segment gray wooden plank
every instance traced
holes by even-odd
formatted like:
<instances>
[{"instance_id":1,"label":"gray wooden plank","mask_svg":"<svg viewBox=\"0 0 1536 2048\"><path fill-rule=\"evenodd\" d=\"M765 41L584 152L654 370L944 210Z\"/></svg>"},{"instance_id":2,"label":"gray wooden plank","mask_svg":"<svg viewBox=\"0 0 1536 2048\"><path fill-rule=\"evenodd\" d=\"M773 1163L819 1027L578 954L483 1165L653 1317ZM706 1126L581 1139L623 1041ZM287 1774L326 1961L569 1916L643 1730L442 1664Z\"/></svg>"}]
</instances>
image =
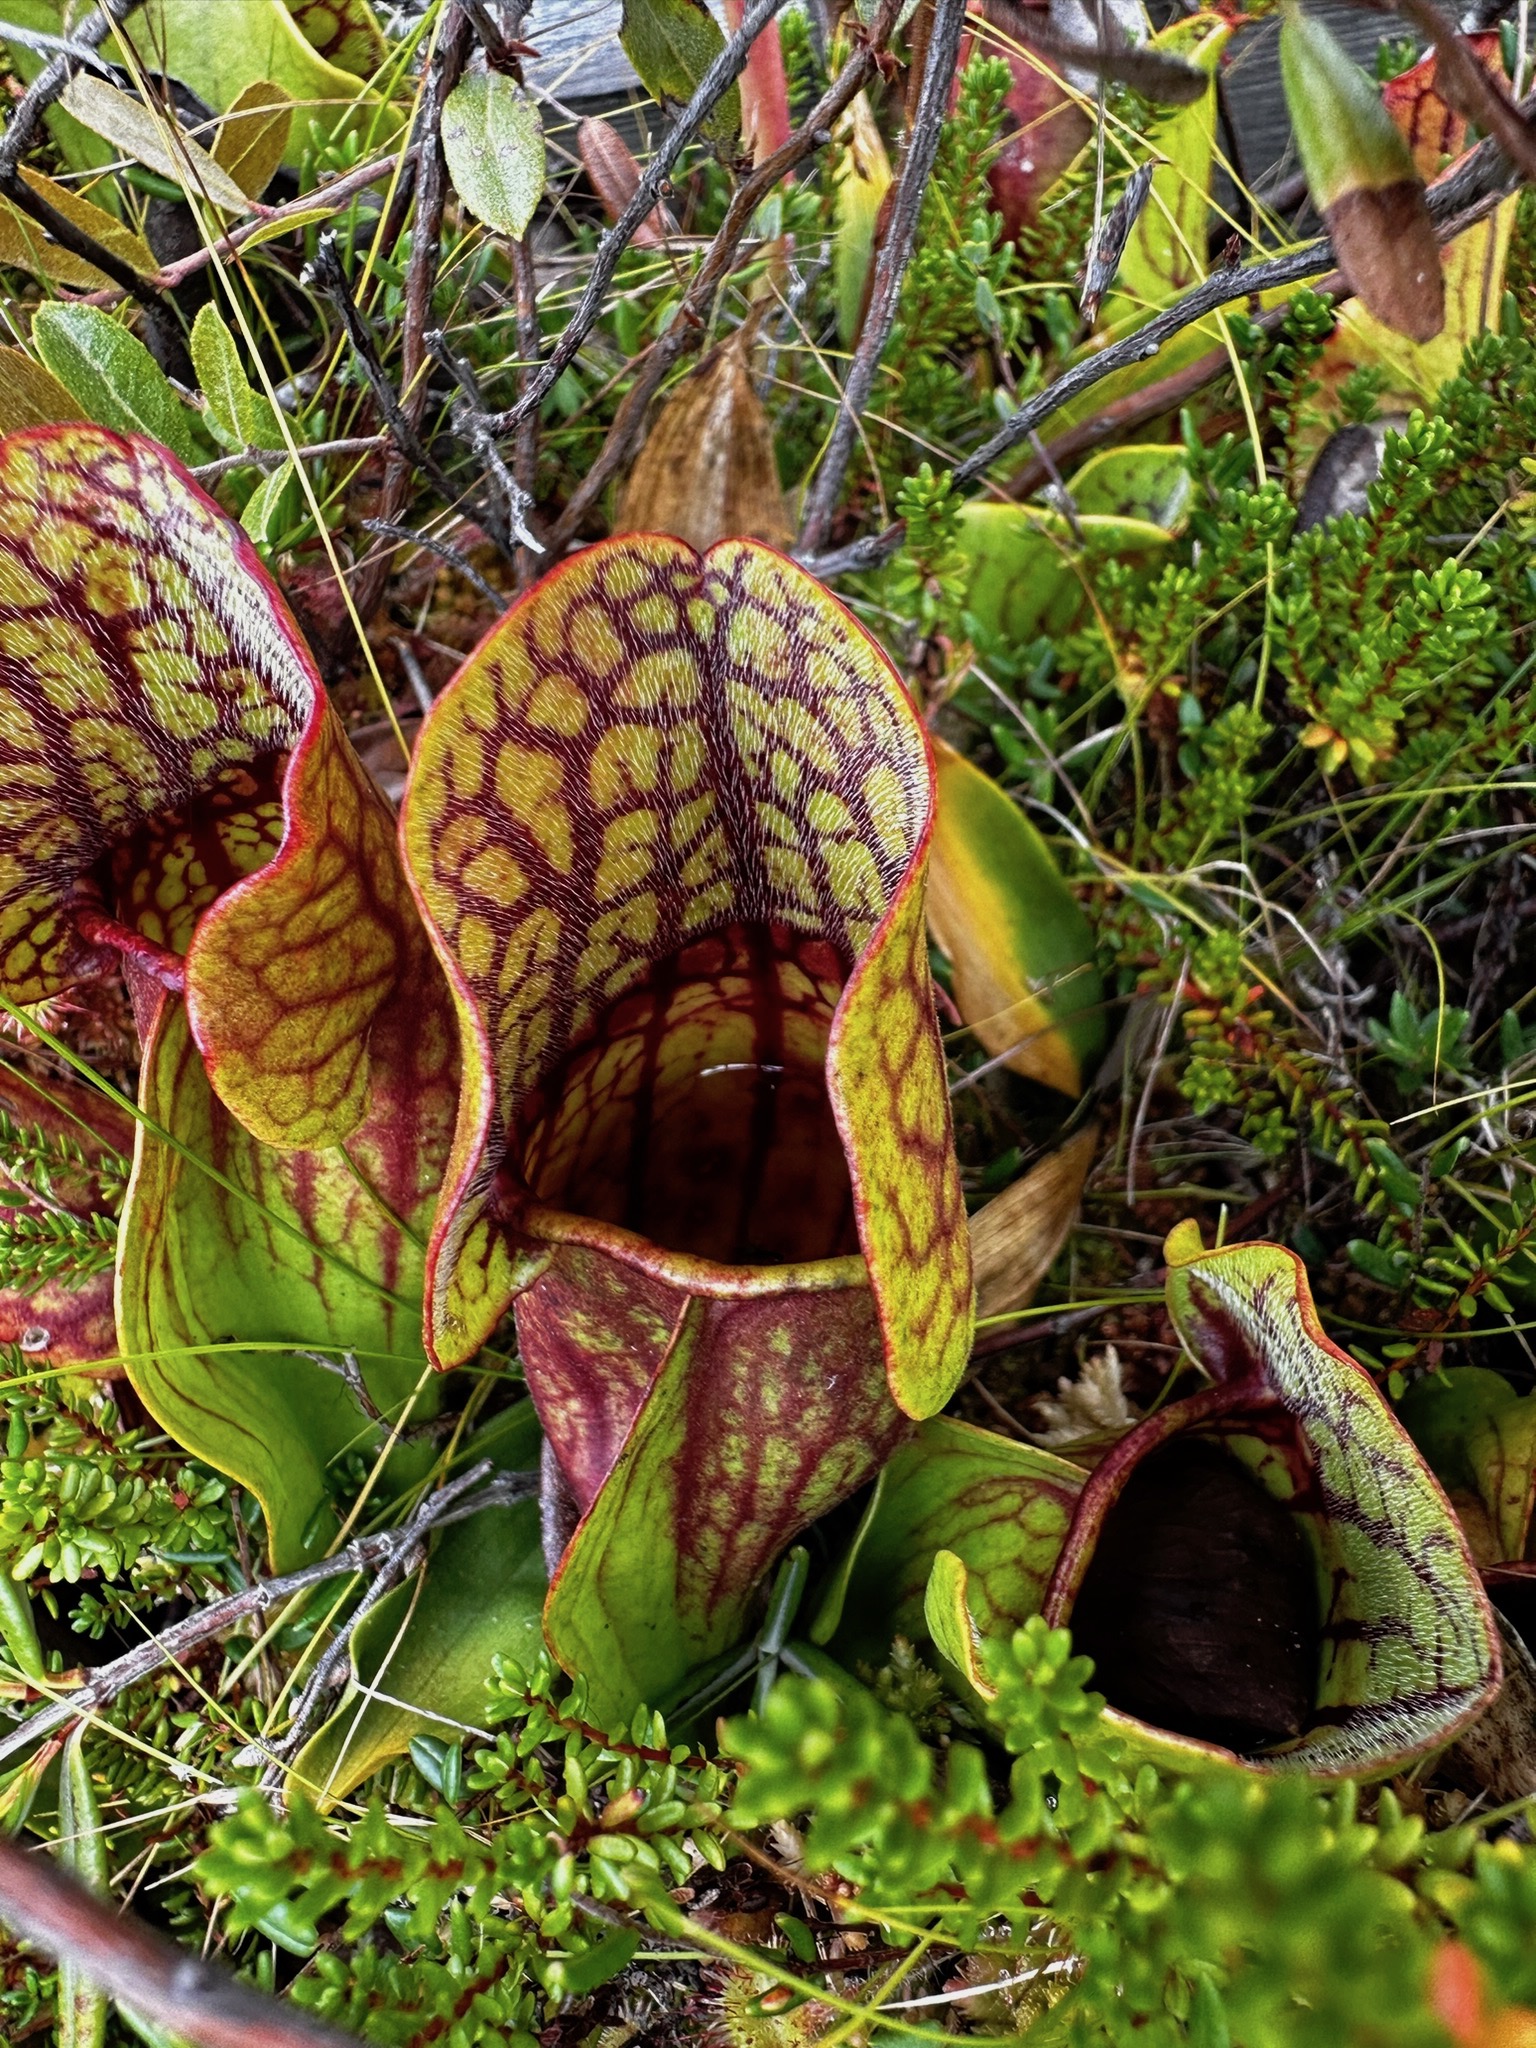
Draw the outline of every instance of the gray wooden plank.
<instances>
[{"instance_id":1,"label":"gray wooden plank","mask_svg":"<svg viewBox=\"0 0 1536 2048\"><path fill-rule=\"evenodd\" d=\"M525 66L525 76L532 87L568 105L586 105L627 96L639 83L618 41L621 0L535 0L521 33L540 55Z\"/></svg>"}]
</instances>

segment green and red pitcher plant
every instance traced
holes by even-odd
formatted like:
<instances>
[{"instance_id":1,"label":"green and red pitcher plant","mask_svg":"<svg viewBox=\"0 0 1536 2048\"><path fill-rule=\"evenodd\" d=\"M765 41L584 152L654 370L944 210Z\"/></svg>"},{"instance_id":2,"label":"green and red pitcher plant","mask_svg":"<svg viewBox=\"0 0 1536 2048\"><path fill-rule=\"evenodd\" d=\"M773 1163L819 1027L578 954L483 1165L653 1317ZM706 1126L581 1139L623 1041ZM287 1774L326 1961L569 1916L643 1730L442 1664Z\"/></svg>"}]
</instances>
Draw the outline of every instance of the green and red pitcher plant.
<instances>
[{"instance_id":1,"label":"green and red pitcher plant","mask_svg":"<svg viewBox=\"0 0 1536 2048\"><path fill-rule=\"evenodd\" d=\"M45 1364L120 1366L160 1425L261 1503L273 1567L288 1568L333 1539L332 1473L354 1453L382 1456L384 1494L419 1482L435 1454L409 1426L432 1415L452 1369L508 1370L513 1344L543 1439L544 1641L610 1718L683 1697L693 1675L751 1638L775 1564L799 1534L873 1484L858 1535L818 1598L809 1636L848 1661L917 1635L985 1702L987 1636L1041 1611L1080 1630L1130 1736L1178 1757L1356 1775L1390 1770L1449 1741L1498 1686L1497 1636L1455 1515L1366 1375L1319 1331L1298 1262L1271 1245L1204 1250L1189 1225L1169 1240L1169 1310L1204 1389L1168 1404L1090 1470L942 1416L969 1363L973 1312L970 1244L928 961L925 891L936 783L926 731L880 647L811 576L760 544L629 536L585 549L509 609L439 698L418 741L399 828L355 756L286 606L241 533L161 447L91 427L51 427L0 442L0 995L33 1007L93 976L126 974L143 1045L137 1104L72 1084L54 1103L133 1159L116 1253L115 1330L53 1298L2 1304ZM1252 1613L1236 1698L1215 1699L1190 1609L1201 1570L1241 1577Z\"/></svg>"}]
</instances>

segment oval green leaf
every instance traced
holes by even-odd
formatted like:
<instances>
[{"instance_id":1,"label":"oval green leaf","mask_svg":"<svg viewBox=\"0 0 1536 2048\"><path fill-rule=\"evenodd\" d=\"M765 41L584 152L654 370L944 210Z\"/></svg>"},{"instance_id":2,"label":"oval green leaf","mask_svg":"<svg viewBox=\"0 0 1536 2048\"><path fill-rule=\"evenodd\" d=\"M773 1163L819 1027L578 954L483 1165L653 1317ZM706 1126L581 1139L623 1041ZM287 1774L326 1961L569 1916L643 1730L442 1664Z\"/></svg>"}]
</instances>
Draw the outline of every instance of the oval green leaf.
<instances>
[{"instance_id":1,"label":"oval green leaf","mask_svg":"<svg viewBox=\"0 0 1536 2048\"><path fill-rule=\"evenodd\" d=\"M955 1004L989 1054L1004 1055L1012 1070L1073 1096L1081 1092L1084 1072L1101 1054L1106 1038L1103 985L1096 965L1092 929L1037 830L1001 788L959 753L940 742L935 744L938 802L929 870L928 913L931 934L952 963Z\"/></svg>"},{"instance_id":2,"label":"oval green leaf","mask_svg":"<svg viewBox=\"0 0 1536 2048\"><path fill-rule=\"evenodd\" d=\"M78 416L121 432L146 435L162 443L187 463L197 459L191 416L144 344L108 312L81 304L49 303L39 307L33 321L33 342L46 367L70 393L81 409Z\"/></svg>"},{"instance_id":3,"label":"oval green leaf","mask_svg":"<svg viewBox=\"0 0 1536 2048\"><path fill-rule=\"evenodd\" d=\"M523 86L502 72L485 72L465 78L447 97L442 120L442 146L452 182L465 206L479 221L515 239L525 234L545 187L545 144L537 103Z\"/></svg>"}]
</instances>

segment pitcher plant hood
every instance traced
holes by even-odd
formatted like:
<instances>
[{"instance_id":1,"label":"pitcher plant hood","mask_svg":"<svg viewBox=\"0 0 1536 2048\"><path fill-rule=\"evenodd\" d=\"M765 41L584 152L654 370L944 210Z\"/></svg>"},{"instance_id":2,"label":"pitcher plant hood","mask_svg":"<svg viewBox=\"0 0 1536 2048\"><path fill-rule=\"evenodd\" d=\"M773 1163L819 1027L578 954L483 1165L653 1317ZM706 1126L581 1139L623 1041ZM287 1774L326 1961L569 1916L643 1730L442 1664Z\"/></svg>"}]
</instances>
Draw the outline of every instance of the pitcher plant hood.
<instances>
[{"instance_id":1,"label":"pitcher plant hood","mask_svg":"<svg viewBox=\"0 0 1536 2048\"><path fill-rule=\"evenodd\" d=\"M278 1146L339 1144L362 1122L369 1090L369 1034L400 979L414 915L393 848L391 819L345 739L301 635L246 537L157 444L84 425L19 431L0 442L0 738L6 785L0 804L0 990L14 1002L39 1001L98 969L112 947L169 988L184 989L195 1039L218 1096L256 1138Z\"/></svg>"}]
</instances>

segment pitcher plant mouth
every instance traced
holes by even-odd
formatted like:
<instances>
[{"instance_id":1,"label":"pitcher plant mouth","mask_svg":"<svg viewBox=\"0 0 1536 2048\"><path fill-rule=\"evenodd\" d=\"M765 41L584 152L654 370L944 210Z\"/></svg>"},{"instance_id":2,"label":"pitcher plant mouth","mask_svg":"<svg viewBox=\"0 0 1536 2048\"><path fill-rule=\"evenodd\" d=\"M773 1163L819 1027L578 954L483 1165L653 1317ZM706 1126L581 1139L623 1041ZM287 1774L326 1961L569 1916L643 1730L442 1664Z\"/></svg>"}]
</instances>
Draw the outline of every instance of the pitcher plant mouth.
<instances>
[{"instance_id":1,"label":"pitcher plant mouth","mask_svg":"<svg viewBox=\"0 0 1536 2048\"><path fill-rule=\"evenodd\" d=\"M363 1122L370 1089L369 1041L376 1019L408 978L425 1013L435 981L394 851L391 819L346 740L303 639L249 541L169 454L152 443L86 425L15 432L0 448L0 653L5 657L6 848L0 862L0 985L13 1002L38 1001L101 969L113 951L160 985L185 994L194 1036L218 1097L256 1138L279 1147L340 1144Z\"/></svg>"},{"instance_id":2,"label":"pitcher plant mouth","mask_svg":"<svg viewBox=\"0 0 1536 2048\"><path fill-rule=\"evenodd\" d=\"M325 1536L329 1463L372 1430L345 1386L285 1345L368 1352L369 1400L395 1414L417 1383L421 1249L439 1184L456 1093L455 1047L447 991L406 889L390 813L351 748L296 624L246 536L159 445L83 424L20 431L0 444L0 992L21 1004L124 965L141 1040L139 1121L115 1265L116 1348L143 1403L178 1443L243 1484L262 1503L273 1564L295 1562Z\"/></svg>"}]
</instances>

